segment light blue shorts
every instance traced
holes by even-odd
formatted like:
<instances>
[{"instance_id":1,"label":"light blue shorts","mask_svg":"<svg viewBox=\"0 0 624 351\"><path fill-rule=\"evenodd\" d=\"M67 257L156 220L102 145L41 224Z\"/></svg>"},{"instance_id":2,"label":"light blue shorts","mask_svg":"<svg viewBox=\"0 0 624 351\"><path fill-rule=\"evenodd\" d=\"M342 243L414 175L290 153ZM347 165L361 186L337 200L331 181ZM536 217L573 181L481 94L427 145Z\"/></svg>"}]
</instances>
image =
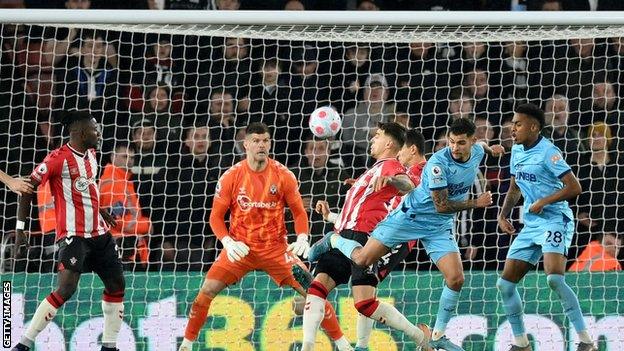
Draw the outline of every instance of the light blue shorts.
<instances>
[{"instance_id":1,"label":"light blue shorts","mask_svg":"<svg viewBox=\"0 0 624 351\"><path fill-rule=\"evenodd\" d=\"M534 227L524 227L513 242L507 254L507 258L525 261L535 266L544 253L558 253L563 255L567 255L574 233L574 222L566 218L562 221L559 221Z\"/></svg>"},{"instance_id":2,"label":"light blue shorts","mask_svg":"<svg viewBox=\"0 0 624 351\"><path fill-rule=\"evenodd\" d=\"M447 254L459 251L453 230L452 224L439 227L435 227L428 226L421 220L410 218L409 215L399 210L395 210L377 225L371 234L371 237L379 241L389 248L393 248L400 244L415 240L419 240L423 245L427 253L433 262L437 264L440 259Z\"/></svg>"}]
</instances>

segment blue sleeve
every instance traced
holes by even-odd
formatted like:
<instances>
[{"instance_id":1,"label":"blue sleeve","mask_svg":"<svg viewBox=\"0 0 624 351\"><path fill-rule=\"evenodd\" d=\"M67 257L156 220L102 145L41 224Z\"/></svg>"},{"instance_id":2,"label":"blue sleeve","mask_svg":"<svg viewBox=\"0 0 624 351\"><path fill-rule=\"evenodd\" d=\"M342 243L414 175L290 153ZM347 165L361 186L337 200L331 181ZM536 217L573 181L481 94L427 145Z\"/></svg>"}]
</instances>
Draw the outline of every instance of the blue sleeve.
<instances>
[{"instance_id":1,"label":"blue sleeve","mask_svg":"<svg viewBox=\"0 0 624 351\"><path fill-rule=\"evenodd\" d=\"M445 168L442 164L435 162L437 163L432 163L427 167L425 177L427 177L429 188L429 190L438 190L442 189L447 188L448 184L447 183L447 172Z\"/></svg>"},{"instance_id":2,"label":"blue sleeve","mask_svg":"<svg viewBox=\"0 0 624 351\"><path fill-rule=\"evenodd\" d=\"M479 163L482 161L485 155L485 150L481 143L475 143L473 146L472 152L474 152L477 157L479 161Z\"/></svg>"},{"instance_id":3,"label":"blue sleeve","mask_svg":"<svg viewBox=\"0 0 624 351\"><path fill-rule=\"evenodd\" d=\"M546 168L551 174L560 179L569 172L572 170L563 157L559 149L555 147L551 147L553 148L549 148L545 154L545 159L544 164Z\"/></svg>"}]
</instances>

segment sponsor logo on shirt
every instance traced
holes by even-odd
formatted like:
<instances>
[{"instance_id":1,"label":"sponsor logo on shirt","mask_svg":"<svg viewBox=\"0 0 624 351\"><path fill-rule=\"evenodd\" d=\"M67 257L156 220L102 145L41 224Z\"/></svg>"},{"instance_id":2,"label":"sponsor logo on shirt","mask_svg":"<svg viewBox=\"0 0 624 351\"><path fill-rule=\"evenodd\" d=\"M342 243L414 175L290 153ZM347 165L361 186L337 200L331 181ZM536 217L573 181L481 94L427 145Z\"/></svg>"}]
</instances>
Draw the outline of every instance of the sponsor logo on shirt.
<instances>
[{"instance_id":1,"label":"sponsor logo on shirt","mask_svg":"<svg viewBox=\"0 0 624 351\"><path fill-rule=\"evenodd\" d=\"M526 172L516 172L516 179L521 180L532 182L536 182L537 180L537 176L534 174Z\"/></svg>"},{"instance_id":2,"label":"sponsor logo on shirt","mask_svg":"<svg viewBox=\"0 0 624 351\"><path fill-rule=\"evenodd\" d=\"M89 185L94 184L96 183L94 178L88 178L83 176L79 176L74 182L74 187L77 191L82 192L87 191Z\"/></svg>"},{"instance_id":3,"label":"sponsor logo on shirt","mask_svg":"<svg viewBox=\"0 0 624 351\"><path fill-rule=\"evenodd\" d=\"M253 201L247 196L243 194L239 194L237 197L237 202L242 211L247 212L253 208L264 209L273 209L277 207L277 202L273 201L269 202Z\"/></svg>"}]
</instances>

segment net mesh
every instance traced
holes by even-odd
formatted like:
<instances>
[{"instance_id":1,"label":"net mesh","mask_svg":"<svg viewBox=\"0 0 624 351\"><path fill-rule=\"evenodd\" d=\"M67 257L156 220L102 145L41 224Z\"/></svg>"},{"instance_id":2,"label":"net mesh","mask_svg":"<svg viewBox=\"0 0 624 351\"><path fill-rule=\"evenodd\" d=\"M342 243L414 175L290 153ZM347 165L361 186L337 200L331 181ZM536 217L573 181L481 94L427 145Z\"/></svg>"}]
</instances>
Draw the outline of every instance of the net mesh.
<instances>
[{"instance_id":1,"label":"net mesh","mask_svg":"<svg viewBox=\"0 0 624 351\"><path fill-rule=\"evenodd\" d=\"M369 139L379 122L395 121L421 130L426 137L428 154L444 146L446 128L456 117L475 120L478 139L510 148L512 108L522 102L534 102L545 109L548 122L543 134L555 141L581 182L584 192L574 203L577 232L569 252L570 265L596 240L621 231L624 184L619 154L624 149L621 104L624 62L624 42L622 26L410 26L46 25L2 24L0 82L0 169L12 175L28 175L47 154L67 141L58 120L60 110L88 109L102 126L101 169L110 163L133 172L121 191L113 186L102 190L104 206L130 226L114 233L121 249L127 278L126 319L120 335L121 350L174 350L183 334L187 309L220 247L207 222L218 177L244 156L242 127L252 121L263 121L272 127L274 157L295 172L311 223L313 241L332 228L312 209L318 200L326 200L335 212L341 207L347 187L343 181L359 176L370 164ZM469 350L505 350L513 337L495 292L496 271L502 268L511 238L498 232L496 217L509 184L509 156L485 161L473 192L493 191L495 207L459 213L457 231L466 277L458 314L449 326L449 336ZM234 350L289 350L301 341L300 320L290 312L291 291L279 289L262 273L253 273L220 296L200 337L201 347ZM0 224L3 229L2 280L14 282L12 325L14 345L39 301L54 288L54 219L51 198L40 188L30 224L32 246L27 258L12 264L12 235L16 217L17 198L5 188L0 189ZM578 294L591 332L603 350L624 350L623 275L597 271L593 265L599 259L587 250L590 261L566 279ZM102 286L98 279L84 276L78 292L38 340L37 350L81 350L97 347L102 324L99 303ZM420 246L380 287L379 296L389 299L413 321L432 323L443 281ZM521 285L528 329L540 350L563 350L577 338L542 273L530 275ZM313 140L307 128L308 115L318 106L333 105L343 117L342 132L330 140ZM355 340L355 310L345 287L334 300L348 338ZM382 327L373 334L373 350L400 350L411 346L402 336ZM102 188L115 179L104 171L99 180ZM610 245L613 268L623 257ZM322 339L322 350L330 350L328 339ZM521 223L518 210L512 216Z\"/></svg>"}]
</instances>

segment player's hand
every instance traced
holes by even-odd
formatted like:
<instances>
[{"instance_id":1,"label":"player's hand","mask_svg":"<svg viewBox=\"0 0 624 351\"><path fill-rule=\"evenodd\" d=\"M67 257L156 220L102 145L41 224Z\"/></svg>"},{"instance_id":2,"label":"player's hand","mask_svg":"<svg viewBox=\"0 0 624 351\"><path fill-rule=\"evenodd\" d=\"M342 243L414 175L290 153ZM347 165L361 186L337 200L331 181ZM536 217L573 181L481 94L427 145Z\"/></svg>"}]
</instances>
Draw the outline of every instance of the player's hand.
<instances>
[{"instance_id":1,"label":"player's hand","mask_svg":"<svg viewBox=\"0 0 624 351\"><path fill-rule=\"evenodd\" d=\"M10 190L19 195L23 195L24 193L29 194L34 191L34 186L30 182L28 178L22 178L16 177L14 178L10 178L6 183Z\"/></svg>"},{"instance_id":2,"label":"player's hand","mask_svg":"<svg viewBox=\"0 0 624 351\"><path fill-rule=\"evenodd\" d=\"M476 201L476 207L479 208L484 208L490 206L492 203L492 196L491 191L486 191L479 196Z\"/></svg>"},{"instance_id":3,"label":"player's hand","mask_svg":"<svg viewBox=\"0 0 624 351\"><path fill-rule=\"evenodd\" d=\"M116 219L107 211L102 209L101 208L100 213L104 221L111 227L115 227L117 226L117 222Z\"/></svg>"},{"instance_id":4,"label":"player's hand","mask_svg":"<svg viewBox=\"0 0 624 351\"><path fill-rule=\"evenodd\" d=\"M322 215L323 218L326 222L328 219L328 217L330 213L330 209L327 201L318 200L316 205L315 208L315 212Z\"/></svg>"},{"instance_id":5,"label":"player's hand","mask_svg":"<svg viewBox=\"0 0 624 351\"><path fill-rule=\"evenodd\" d=\"M496 144L497 145L493 145L489 148L491 149L492 156L499 157L503 155L505 153L505 149L502 145Z\"/></svg>"},{"instance_id":6,"label":"player's hand","mask_svg":"<svg viewBox=\"0 0 624 351\"><path fill-rule=\"evenodd\" d=\"M19 229L20 230L16 230L15 241L14 249L13 253L13 257L15 261L20 258L21 258L22 246L25 246L27 252L29 248L29 246L28 239L26 235L23 230Z\"/></svg>"},{"instance_id":7,"label":"player's hand","mask_svg":"<svg viewBox=\"0 0 624 351\"><path fill-rule=\"evenodd\" d=\"M373 190L376 192L380 190L384 187L387 186L390 180L390 177L384 176L378 176L373 182Z\"/></svg>"},{"instance_id":8,"label":"player's hand","mask_svg":"<svg viewBox=\"0 0 624 351\"><path fill-rule=\"evenodd\" d=\"M307 260L310 248L307 234L297 234L297 240L293 243L288 246L287 250L293 253L298 256L300 256Z\"/></svg>"},{"instance_id":9,"label":"player's hand","mask_svg":"<svg viewBox=\"0 0 624 351\"><path fill-rule=\"evenodd\" d=\"M529 207L529 212L534 214L538 214L542 213L545 204L541 199L536 201Z\"/></svg>"},{"instance_id":10,"label":"player's hand","mask_svg":"<svg viewBox=\"0 0 624 351\"><path fill-rule=\"evenodd\" d=\"M351 178L347 178L349 179L344 180L344 184L346 185L353 186L355 184L356 180L357 179Z\"/></svg>"},{"instance_id":11,"label":"player's hand","mask_svg":"<svg viewBox=\"0 0 624 351\"><path fill-rule=\"evenodd\" d=\"M498 220L498 224L502 231L508 234L512 235L516 232L514 227L509 220L510 219L499 217Z\"/></svg>"},{"instance_id":12,"label":"player's hand","mask_svg":"<svg viewBox=\"0 0 624 351\"><path fill-rule=\"evenodd\" d=\"M232 262L240 261L242 259L247 256L250 250L248 246L244 243L240 241L236 241L229 236L225 236L221 241L223 244L227 254L228 259Z\"/></svg>"}]
</instances>

